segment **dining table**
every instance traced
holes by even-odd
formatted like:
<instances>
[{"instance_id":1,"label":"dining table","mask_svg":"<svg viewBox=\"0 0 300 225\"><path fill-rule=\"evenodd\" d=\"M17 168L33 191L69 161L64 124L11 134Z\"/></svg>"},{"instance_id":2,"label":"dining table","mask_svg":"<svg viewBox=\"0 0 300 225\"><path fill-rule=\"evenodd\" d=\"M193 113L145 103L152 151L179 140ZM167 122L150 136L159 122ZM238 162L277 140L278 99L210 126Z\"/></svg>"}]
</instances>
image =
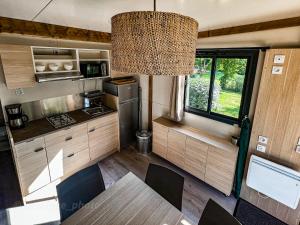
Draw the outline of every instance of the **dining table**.
<instances>
[{"instance_id":1,"label":"dining table","mask_svg":"<svg viewBox=\"0 0 300 225\"><path fill-rule=\"evenodd\" d=\"M109 188L97 196L73 214L62 223L64 225L138 225L192 225L184 216L182 212L181 212L135 175L133 173L129 172Z\"/></svg>"}]
</instances>

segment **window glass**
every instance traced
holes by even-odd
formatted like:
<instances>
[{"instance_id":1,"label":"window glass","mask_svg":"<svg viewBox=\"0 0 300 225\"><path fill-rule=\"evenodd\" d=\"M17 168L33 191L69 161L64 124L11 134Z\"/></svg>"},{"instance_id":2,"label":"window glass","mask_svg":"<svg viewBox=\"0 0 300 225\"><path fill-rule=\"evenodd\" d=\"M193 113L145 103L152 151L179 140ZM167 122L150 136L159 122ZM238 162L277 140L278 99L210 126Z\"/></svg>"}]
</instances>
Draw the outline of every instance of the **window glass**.
<instances>
[{"instance_id":1,"label":"window glass","mask_svg":"<svg viewBox=\"0 0 300 225\"><path fill-rule=\"evenodd\" d=\"M186 106L190 107L191 108L201 110L205 110L205 112L208 108L208 104L210 85L212 66L212 58L195 58L194 74L189 76L187 82L186 101Z\"/></svg>"},{"instance_id":2,"label":"window glass","mask_svg":"<svg viewBox=\"0 0 300 225\"><path fill-rule=\"evenodd\" d=\"M238 118L240 110L243 90L247 65L247 59L239 58L216 58L216 67L214 83L214 92L211 111L220 114L235 118Z\"/></svg>"}]
</instances>

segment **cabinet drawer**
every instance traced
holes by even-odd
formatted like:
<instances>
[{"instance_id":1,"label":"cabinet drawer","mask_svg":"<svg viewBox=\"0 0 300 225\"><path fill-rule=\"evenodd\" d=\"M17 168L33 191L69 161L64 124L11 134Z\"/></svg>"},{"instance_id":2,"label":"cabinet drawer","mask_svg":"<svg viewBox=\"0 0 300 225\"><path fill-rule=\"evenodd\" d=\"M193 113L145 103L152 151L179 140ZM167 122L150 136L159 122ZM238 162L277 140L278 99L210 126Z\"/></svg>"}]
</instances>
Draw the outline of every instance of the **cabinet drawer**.
<instances>
[{"instance_id":1,"label":"cabinet drawer","mask_svg":"<svg viewBox=\"0 0 300 225\"><path fill-rule=\"evenodd\" d=\"M41 151L28 154L22 157L16 158L16 162L20 179L20 182L22 187L22 191L24 196L44 186L49 183L50 183L50 179L48 166L47 161L46 152L45 150L41 150Z\"/></svg>"},{"instance_id":2,"label":"cabinet drawer","mask_svg":"<svg viewBox=\"0 0 300 225\"><path fill-rule=\"evenodd\" d=\"M113 113L103 117L96 119L92 121L88 122L88 131L91 131L96 129L102 127L118 122L118 115L117 113Z\"/></svg>"},{"instance_id":3,"label":"cabinet drawer","mask_svg":"<svg viewBox=\"0 0 300 225\"><path fill-rule=\"evenodd\" d=\"M236 161L237 153L227 151L210 146L209 147L207 158L205 178L205 182L206 182L211 185L218 189L227 195L230 195L232 188L233 181L235 172Z\"/></svg>"},{"instance_id":4,"label":"cabinet drawer","mask_svg":"<svg viewBox=\"0 0 300 225\"><path fill-rule=\"evenodd\" d=\"M58 144L59 143L65 143L65 142L87 134L87 124L85 123L86 124L77 125L73 127L64 129L51 134L45 136L45 141L46 147L47 147Z\"/></svg>"},{"instance_id":5,"label":"cabinet drawer","mask_svg":"<svg viewBox=\"0 0 300 225\"><path fill-rule=\"evenodd\" d=\"M37 152L42 150L45 148L45 144L44 137L40 137L29 141L18 144L15 145L15 152L17 157L22 157L28 155L28 154Z\"/></svg>"},{"instance_id":6,"label":"cabinet drawer","mask_svg":"<svg viewBox=\"0 0 300 225\"><path fill-rule=\"evenodd\" d=\"M188 137L187 138L186 142L185 161L185 170L189 172L200 179L204 180L205 171L206 163L208 149L209 145L205 143L195 139Z\"/></svg>"},{"instance_id":7,"label":"cabinet drawer","mask_svg":"<svg viewBox=\"0 0 300 225\"><path fill-rule=\"evenodd\" d=\"M62 142L58 142L57 144L51 145L46 147L47 154L49 162L58 154L63 154L63 157L66 157L71 154L74 153L87 149L88 149L88 135L86 134L81 135L83 136L72 137L72 139L67 139L66 141Z\"/></svg>"},{"instance_id":8,"label":"cabinet drawer","mask_svg":"<svg viewBox=\"0 0 300 225\"><path fill-rule=\"evenodd\" d=\"M57 154L52 160L49 164L50 175L51 177L51 181L53 181L70 173L71 172L76 170L87 164L90 160L89 151L90 150L86 149L85 150L73 153L68 155L69 156L63 157L62 153Z\"/></svg>"}]
</instances>

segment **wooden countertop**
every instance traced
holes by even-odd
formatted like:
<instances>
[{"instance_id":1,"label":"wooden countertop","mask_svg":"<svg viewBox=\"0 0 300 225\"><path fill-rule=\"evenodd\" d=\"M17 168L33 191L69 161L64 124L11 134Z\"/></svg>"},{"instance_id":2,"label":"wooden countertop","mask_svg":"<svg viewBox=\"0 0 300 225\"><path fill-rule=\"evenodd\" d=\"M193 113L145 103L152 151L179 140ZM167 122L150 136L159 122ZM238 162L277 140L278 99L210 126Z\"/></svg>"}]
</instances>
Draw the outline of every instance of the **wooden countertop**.
<instances>
[{"instance_id":1,"label":"wooden countertop","mask_svg":"<svg viewBox=\"0 0 300 225\"><path fill-rule=\"evenodd\" d=\"M12 130L11 129L11 134L14 141L14 143L18 143L26 141L40 136L61 130L67 128L65 127L61 128L55 128L50 124L46 118L35 120L29 122L26 127L20 129ZM91 116L81 110L76 110L74 111L68 112L68 115L75 119L76 123L72 124L68 126L67 127L71 127L88 121L91 120L116 112L115 109L113 112L109 112L103 115L95 116Z\"/></svg>"},{"instance_id":2,"label":"wooden countertop","mask_svg":"<svg viewBox=\"0 0 300 225\"><path fill-rule=\"evenodd\" d=\"M145 183L133 174L130 172L118 181L111 187L97 196L83 207L76 212L64 221L61 225L117 225L130 224L135 225L137 224L142 225L163 224L174 225L191 224L184 220L184 217L182 213L152 189Z\"/></svg>"},{"instance_id":3,"label":"wooden countertop","mask_svg":"<svg viewBox=\"0 0 300 225\"><path fill-rule=\"evenodd\" d=\"M204 142L210 145L229 151L238 151L238 147L234 145L228 140L212 135L202 130L194 128L191 127L162 117L160 117L152 121L158 123L176 131L184 134L188 136Z\"/></svg>"}]
</instances>

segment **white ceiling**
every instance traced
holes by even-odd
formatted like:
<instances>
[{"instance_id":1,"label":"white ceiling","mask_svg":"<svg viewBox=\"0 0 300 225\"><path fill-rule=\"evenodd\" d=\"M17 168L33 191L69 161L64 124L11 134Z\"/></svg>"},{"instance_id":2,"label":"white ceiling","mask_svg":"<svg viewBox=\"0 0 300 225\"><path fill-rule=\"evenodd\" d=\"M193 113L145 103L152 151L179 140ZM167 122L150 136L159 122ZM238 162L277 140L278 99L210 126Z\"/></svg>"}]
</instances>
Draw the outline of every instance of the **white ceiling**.
<instances>
[{"instance_id":1,"label":"white ceiling","mask_svg":"<svg viewBox=\"0 0 300 225\"><path fill-rule=\"evenodd\" d=\"M107 32L111 32L110 20L112 16L120 12L140 10L153 10L153 0L51 0L0 0L0 16L9 17L27 20L32 20L37 14L42 9L50 2L50 3L33 21L83 28ZM195 18L199 23L199 30L205 30L257 22L296 16L300 16L300 0L157 0L157 11L168 11L180 13Z\"/></svg>"}]
</instances>

